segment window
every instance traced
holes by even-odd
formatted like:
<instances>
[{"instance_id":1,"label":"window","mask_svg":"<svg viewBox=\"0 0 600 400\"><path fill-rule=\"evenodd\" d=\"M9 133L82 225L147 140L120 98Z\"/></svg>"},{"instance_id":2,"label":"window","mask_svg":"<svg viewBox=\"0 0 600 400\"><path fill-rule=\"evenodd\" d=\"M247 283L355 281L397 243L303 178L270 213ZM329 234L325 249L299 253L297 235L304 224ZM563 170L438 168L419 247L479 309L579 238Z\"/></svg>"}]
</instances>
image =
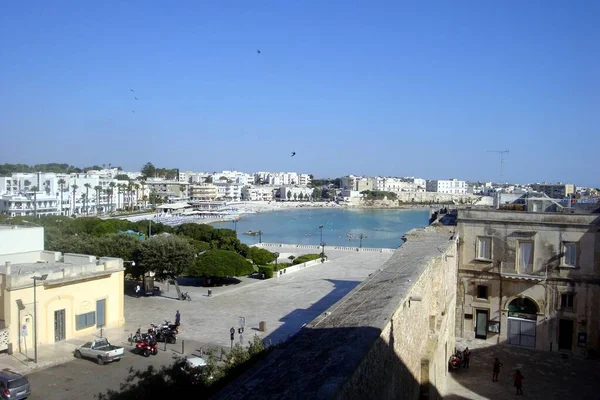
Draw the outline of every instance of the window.
<instances>
[{"instance_id":1,"label":"window","mask_svg":"<svg viewBox=\"0 0 600 400\"><path fill-rule=\"evenodd\" d=\"M490 260L491 260L491 237L478 237L477 240L477 259Z\"/></svg>"},{"instance_id":2,"label":"window","mask_svg":"<svg viewBox=\"0 0 600 400\"><path fill-rule=\"evenodd\" d=\"M81 330L95 325L95 313L94 311L83 314L77 315L76 316L76 330Z\"/></svg>"},{"instance_id":3,"label":"window","mask_svg":"<svg viewBox=\"0 0 600 400\"><path fill-rule=\"evenodd\" d=\"M481 285L477 285L477 298L480 299L488 299L488 287L486 286Z\"/></svg>"},{"instance_id":4,"label":"window","mask_svg":"<svg viewBox=\"0 0 600 400\"><path fill-rule=\"evenodd\" d=\"M563 265L575 267L577 265L576 261L577 251L577 244L572 242L565 242L563 246L564 257L563 258Z\"/></svg>"},{"instance_id":5,"label":"window","mask_svg":"<svg viewBox=\"0 0 600 400\"><path fill-rule=\"evenodd\" d=\"M517 263L518 267L518 273L533 273L533 242L519 242L518 245Z\"/></svg>"},{"instance_id":6,"label":"window","mask_svg":"<svg viewBox=\"0 0 600 400\"><path fill-rule=\"evenodd\" d=\"M574 300L574 294L572 293L563 293L562 295L561 293L560 304L560 309L565 310L573 310Z\"/></svg>"}]
</instances>

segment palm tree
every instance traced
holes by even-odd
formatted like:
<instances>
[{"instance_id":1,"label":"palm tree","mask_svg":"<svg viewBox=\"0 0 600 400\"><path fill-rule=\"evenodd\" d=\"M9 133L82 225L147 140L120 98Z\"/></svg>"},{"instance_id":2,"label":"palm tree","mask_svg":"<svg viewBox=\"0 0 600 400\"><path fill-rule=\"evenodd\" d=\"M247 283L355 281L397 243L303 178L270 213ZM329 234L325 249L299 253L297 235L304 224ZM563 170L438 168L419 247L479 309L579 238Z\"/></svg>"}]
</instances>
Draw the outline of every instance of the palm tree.
<instances>
[{"instance_id":1,"label":"palm tree","mask_svg":"<svg viewBox=\"0 0 600 400\"><path fill-rule=\"evenodd\" d=\"M144 208L146 208L146 200L147 198L145 190L146 188L146 182L142 180L140 183L142 192L142 194L144 202Z\"/></svg>"},{"instance_id":2,"label":"palm tree","mask_svg":"<svg viewBox=\"0 0 600 400\"><path fill-rule=\"evenodd\" d=\"M85 183L84 186L86 190L85 197L86 201L85 205L86 215L89 215L89 189L93 186L89 183Z\"/></svg>"},{"instance_id":3,"label":"palm tree","mask_svg":"<svg viewBox=\"0 0 600 400\"><path fill-rule=\"evenodd\" d=\"M186 192L187 188L187 186L185 185L180 185L180 188L181 196L184 197L184 193Z\"/></svg>"},{"instance_id":4,"label":"palm tree","mask_svg":"<svg viewBox=\"0 0 600 400\"><path fill-rule=\"evenodd\" d=\"M29 189L33 192L34 198L34 217L36 218L38 217L37 212L37 191L40 189L36 186L33 186Z\"/></svg>"},{"instance_id":5,"label":"palm tree","mask_svg":"<svg viewBox=\"0 0 600 400\"><path fill-rule=\"evenodd\" d=\"M65 179L62 179L62 178L58 180L58 183L60 187L60 214L61 216L64 215L63 208L63 198L64 186L66 183Z\"/></svg>"},{"instance_id":6,"label":"palm tree","mask_svg":"<svg viewBox=\"0 0 600 400\"><path fill-rule=\"evenodd\" d=\"M75 215L76 199L76 190L78 189L78 185L74 184L70 187L72 188L73 196L73 209L72 213L73 217Z\"/></svg>"},{"instance_id":7,"label":"palm tree","mask_svg":"<svg viewBox=\"0 0 600 400\"><path fill-rule=\"evenodd\" d=\"M133 181L129 181L129 182L127 185L127 190L129 199L129 205L130 211L133 211L133 196L134 186Z\"/></svg>"},{"instance_id":8,"label":"palm tree","mask_svg":"<svg viewBox=\"0 0 600 400\"><path fill-rule=\"evenodd\" d=\"M109 205L111 213L113 211L114 211L113 203L112 202L114 193L114 189L116 185L116 183L115 182L111 182L109 185L108 194L109 192Z\"/></svg>"},{"instance_id":9,"label":"palm tree","mask_svg":"<svg viewBox=\"0 0 600 400\"><path fill-rule=\"evenodd\" d=\"M98 185L97 184L94 188L94 189L96 192L96 215L99 215L100 213L100 193L102 190L102 186Z\"/></svg>"},{"instance_id":10,"label":"palm tree","mask_svg":"<svg viewBox=\"0 0 600 400\"><path fill-rule=\"evenodd\" d=\"M138 208L139 210L139 200L140 198L139 193L140 185L136 183L135 185L134 183L134 187L136 194L136 205Z\"/></svg>"}]
</instances>

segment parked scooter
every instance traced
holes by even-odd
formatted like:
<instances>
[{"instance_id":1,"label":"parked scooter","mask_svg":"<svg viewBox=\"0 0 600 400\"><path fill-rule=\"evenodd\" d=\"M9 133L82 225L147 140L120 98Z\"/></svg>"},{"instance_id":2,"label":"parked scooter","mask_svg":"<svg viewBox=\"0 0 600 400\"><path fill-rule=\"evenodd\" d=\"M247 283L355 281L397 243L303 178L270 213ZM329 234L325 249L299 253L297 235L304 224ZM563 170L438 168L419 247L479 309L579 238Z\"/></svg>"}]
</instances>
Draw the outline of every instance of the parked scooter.
<instances>
[{"instance_id":1,"label":"parked scooter","mask_svg":"<svg viewBox=\"0 0 600 400\"><path fill-rule=\"evenodd\" d=\"M142 339L141 329L139 327L134 334L129 336L128 340L130 344L136 343Z\"/></svg>"},{"instance_id":2,"label":"parked scooter","mask_svg":"<svg viewBox=\"0 0 600 400\"><path fill-rule=\"evenodd\" d=\"M175 332L167 328L163 328L165 329L158 330L156 333L156 340L159 342L166 342L171 344L175 344L177 340L177 337Z\"/></svg>"}]
</instances>

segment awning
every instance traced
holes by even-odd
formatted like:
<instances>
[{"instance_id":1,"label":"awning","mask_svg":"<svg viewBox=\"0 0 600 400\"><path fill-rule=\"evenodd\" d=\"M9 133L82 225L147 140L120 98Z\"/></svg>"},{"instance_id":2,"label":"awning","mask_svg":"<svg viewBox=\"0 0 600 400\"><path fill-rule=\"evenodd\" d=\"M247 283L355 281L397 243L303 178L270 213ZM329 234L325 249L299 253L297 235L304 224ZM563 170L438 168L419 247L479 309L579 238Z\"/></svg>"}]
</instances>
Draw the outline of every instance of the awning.
<instances>
[{"instance_id":1,"label":"awning","mask_svg":"<svg viewBox=\"0 0 600 400\"><path fill-rule=\"evenodd\" d=\"M514 274L503 273L501 274L502 278L512 279L519 280L524 280L531 281L540 282L545 280L545 277L541 276L534 275Z\"/></svg>"}]
</instances>

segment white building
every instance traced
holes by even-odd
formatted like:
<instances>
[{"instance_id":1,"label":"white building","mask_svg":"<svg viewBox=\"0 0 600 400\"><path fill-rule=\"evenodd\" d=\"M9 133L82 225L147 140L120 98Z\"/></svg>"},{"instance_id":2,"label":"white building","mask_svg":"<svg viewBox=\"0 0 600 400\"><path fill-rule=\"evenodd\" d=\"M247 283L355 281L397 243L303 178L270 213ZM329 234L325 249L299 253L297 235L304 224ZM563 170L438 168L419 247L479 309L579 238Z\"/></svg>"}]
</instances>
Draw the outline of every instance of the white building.
<instances>
[{"instance_id":1,"label":"white building","mask_svg":"<svg viewBox=\"0 0 600 400\"><path fill-rule=\"evenodd\" d=\"M13 217L38 216L38 217L54 215L60 215L59 208L59 201L54 197L39 191L35 193L31 192L26 194L8 195L0 195L0 213Z\"/></svg>"},{"instance_id":2,"label":"white building","mask_svg":"<svg viewBox=\"0 0 600 400\"><path fill-rule=\"evenodd\" d=\"M240 201L242 198L242 189L245 185L234 183L219 182L213 183L217 188L217 199L228 201Z\"/></svg>"},{"instance_id":3,"label":"white building","mask_svg":"<svg viewBox=\"0 0 600 400\"><path fill-rule=\"evenodd\" d=\"M236 171L230 171L226 170L221 172L215 173L212 174L212 183L220 183L218 182L233 183L243 185L250 184L254 183L254 177L250 174L242 172Z\"/></svg>"},{"instance_id":4,"label":"white building","mask_svg":"<svg viewBox=\"0 0 600 400\"><path fill-rule=\"evenodd\" d=\"M285 186L281 186L279 189L279 201L304 201L312 199L312 195L313 189L307 187Z\"/></svg>"},{"instance_id":5,"label":"white building","mask_svg":"<svg viewBox=\"0 0 600 400\"><path fill-rule=\"evenodd\" d=\"M261 185L271 185L275 186L288 185L292 185L307 186L311 183L311 179L309 174L301 174L294 172L258 172L253 175L255 185L256 184Z\"/></svg>"},{"instance_id":6,"label":"white building","mask_svg":"<svg viewBox=\"0 0 600 400\"><path fill-rule=\"evenodd\" d=\"M272 186L253 186L249 185L242 188L242 199L248 201L272 201L275 197L274 192L279 189Z\"/></svg>"},{"instance_id":7,"label":"white building","mask_svg":"<svg viewBox=\"0 0 600 400\"><path fill-rule=\"evenodd\" d=\"M427 192L433 192L449 194L458 194L460 195L467 194L467 186L466 181L463 181L455 179L449 180L428 180L426 184L426 188Z\"/></svg>"}]
</instances>

